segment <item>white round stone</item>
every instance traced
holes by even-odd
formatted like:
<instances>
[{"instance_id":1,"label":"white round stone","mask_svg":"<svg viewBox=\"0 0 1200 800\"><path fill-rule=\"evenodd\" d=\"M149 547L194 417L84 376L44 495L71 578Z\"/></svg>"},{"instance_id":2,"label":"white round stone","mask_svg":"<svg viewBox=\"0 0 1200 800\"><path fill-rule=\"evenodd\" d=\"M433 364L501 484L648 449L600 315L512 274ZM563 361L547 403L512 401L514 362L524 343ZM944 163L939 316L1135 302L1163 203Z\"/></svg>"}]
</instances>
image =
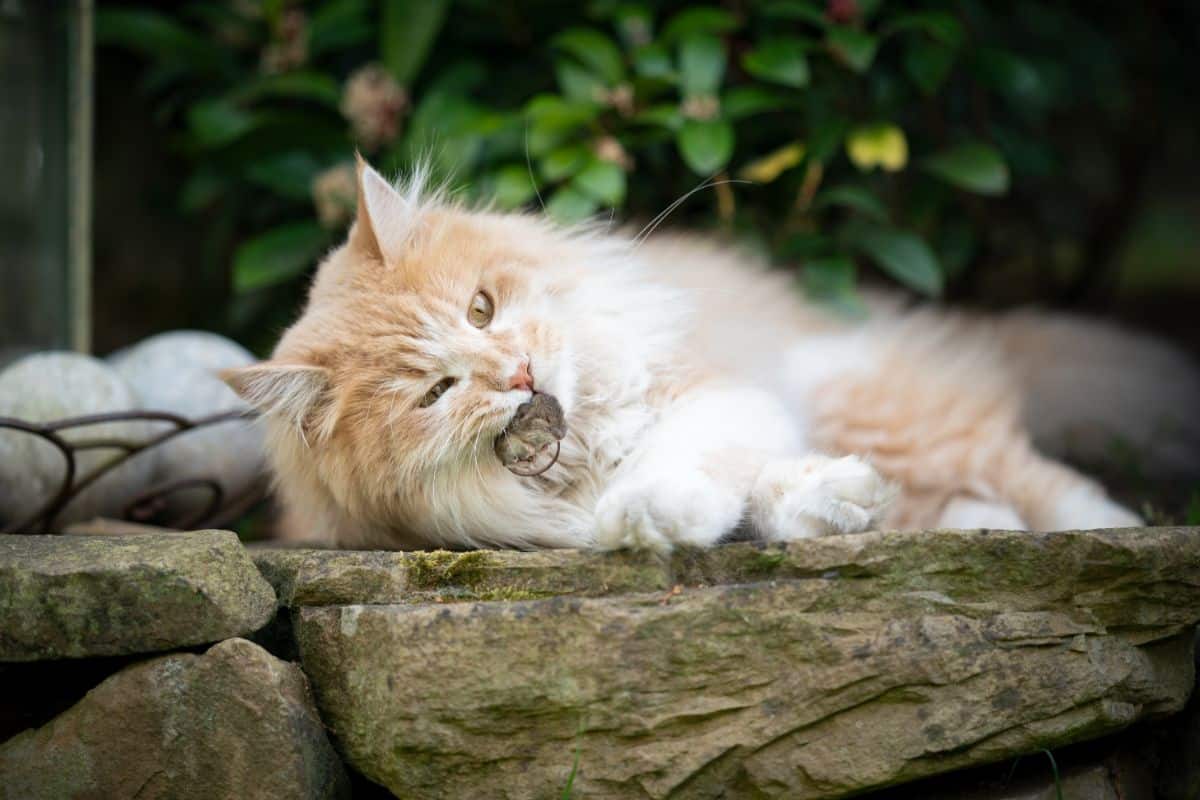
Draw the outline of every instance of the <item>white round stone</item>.
<instances>
[{"instance_id":1,"label":"white round stone","mask_svg":"<svg viewBox=\"0 0 1200 800\"><path fill-rule=\"evenodd\" d=\"M133 388L144 409L178 414L193 421L222 412L248 410L248 406L218 377L221 370L249 365L257 360L247 349L219 335L198 331L175 331L159 334L109 356L109 363ZM242 494L264 473L265 464L261 431L251 419L224 422L179 435L158 447L156 485L196 478L214 479L221 485L225 502ZM200 511L212 497L209 490L185 489L168 496L168 506L175 519Z\"/></svg>"},{"instance_id":2,"label":"white round stone","mask_svg":"<svg viewBox=\"0 0 1200 800\"><path fill-rule=\"evenodd\" d=\"M0 417L13 417L24 421L43 423L73 417L110 412L136 410L141 406L129 385L105 363L89 356L66 352L48 352L28 356L0 371ZM58 493L67 467L64 458L55 446L37 436L19 431L0 428L0 521L7 526L27 518ZM100 516L117 516L138 493L148 488L153 475L155 455L152 450L133 457L104 476L74 499L49 527L52 532L66 523ZM90 425L61 431L62 439L77 443L84 440L111 439L142 442L154 433L154 426L139 420ZM123 452L115 448L76 451L76 481Z\"/></svg>"}]
</instances>

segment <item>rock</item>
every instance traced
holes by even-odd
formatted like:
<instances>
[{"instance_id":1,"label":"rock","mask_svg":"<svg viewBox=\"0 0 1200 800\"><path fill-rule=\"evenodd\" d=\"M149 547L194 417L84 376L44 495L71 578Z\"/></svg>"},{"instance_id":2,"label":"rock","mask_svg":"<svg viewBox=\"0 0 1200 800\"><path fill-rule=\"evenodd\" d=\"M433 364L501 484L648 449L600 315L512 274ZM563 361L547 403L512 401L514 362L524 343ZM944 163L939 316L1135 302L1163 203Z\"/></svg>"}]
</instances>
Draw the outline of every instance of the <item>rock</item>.
<instances>
[{"instance_id":1,"label":"rock","mask_svg":"<svg viewBox=\"0 0 1200 800\"><path fill-rule=\"evenodd\" d=\"M297 666L277 659L247 640L231 639L211 647L204 655L170 654L131 666L108 678L76 704L40 729L26 731L0 746L0 798L34 800L73 797L118 798L348 798L349 782L314 708L306 679Z\"/></svg>"},{"instance_id":2,"label":"rock","mask_svg":"<svg viewBox=\"0 0 1200 800\"><path fill-rule=\"evenodd\" d=\"M1162 738L1159 749L1160 762L1156 777L1157 798L1161 800L1197 800L1200 796L1200 688L1193 693L1184 712L1169 720L1160 734Z\"/></svg>"},{"instance_id":3,"label":"rock","mask_svg":"<svg viewBox=\"0 0 1200 800\"><path fill-rule=\"evenodd\" d=\"M76 703L89 691L105 679L121 669L144 659L142 654L103 658L65 659L30 662L0 662L0 743L27 729L41 726Z\"/></svg>"},{"instance_id":4,"label":"rock","mask_svg":"<svg viewBox=\"0 0 1200 800\"><path fill-rule=\"evenodd\" d=\"M249 411L249 407L218 377L220 370L253 364L255 357L240 345L215 334L199 331L173 331L152 337L109 356L109 363L133 388L145 409L174 413L192 420L227 411ZM252 419L229 421L179 435L158 448L156 484L191 478L217 479L226 501L247 491L265 472L262 433ZM167 505L174 519L201 512L211 499L211 491L193 487L170 494Z\"/></svg>"},{"instance_id":5,"label":"rock","mask_svg":"<svg viewBox=\"0 0 1200 800\"><path fill-rule=\"evenodd\" d=\"M0 369L20 359L37 352L36 350L27 346L6 346L0 343Z\"/></svg>"},{"instance_id":6,"label":"rock","mask_svg":"<svg viewBox=\"0 0 1200 800\"><path fill-rule=\"evenodd\" d=\"M132 390L120 376L99 360L81 354L52 352L27 356L0 372L0 415L32 422L46 422L77 416L138 409L140 405ZM34 435L9 429L0 429L0 524L15 525L37 511L58 492L67 466L58 448ZM151 450L128 460L78 495L57 518L58 525L99 516L119 516L128 502L149 485L154 469L155 454ZM63 438L74 443L87 439L121 439L136 442L145 441L155 430L149 423L129 421L94 425L62 431ZM119 454L115 447L77 452L77 480Z\"/></svg>"},{"instance_id":7,"label":"rock","mask_svg":"<svg viewBox=\"0 0 1200 800\"><path fill-rule=\"evenodd\" d=\"M204 531L195 533L147 534L132 536L0 536L0 661L22 661L153 652L207 643L252 632L270 620L276 606L274 593L253 565L233 532Z\"/></svg>"},{"instance_id":8,"label":"rock","mask_svg":"<svg viewBox=\"0 0 1200 800\"><path fill-rule=\"evenodd\" d=\"M1052 534L947 532L867 534L810 540L779 549L743 544L676 555L665 568L672 590L620 595L580 578L584 595L505 601L497 585L489 603L440 594L441 603L415 602L398 577L385 585L363 579L368 604L298 607L293 618L299 651L325 717L351 766L403 798L559 796L578 757L574 791L581 797L751 797L834 798L1094 737L1182 708L1193 683L1191 628L1200 617L1200 530L1177 528ZM520 570L546 554L488 553L488 560L527 578L523 591L537 590L551 573ZM315 599L351 600L353 582L301 579L293 585L292 603L319 584L329 588ZM599 565L603 556L557 555ZM402 602L372 604L390 594Z\"/></svg>"},{"instance_id":9,"label":"rock","mask_svg":"<svg viewBox=\"0 0 1200 800\"><path fill-rule=\"evenodd\" d=\"M650 553L623 552L608 554L553 550L516 554L504 551L435 552L353 551L261 547L248 549L255 563L275 589L283 606L304 606L373 603L421 603L472 600L525 600L563 595L586 596L665 590L671 587L669 565Z\"/></svg>"},{"instance_id":10,"label":"rock","mask_svg":"<svg viewBox=\"0 0 1200 800\"><path fill-rule=\"evenodd\" d=\"M174 529L123 520L118 520L99 517L62 526L62 533L74 535L97 535L102 536L135 535L147 533L176 533Z\"/></svg>"}]
</instances>

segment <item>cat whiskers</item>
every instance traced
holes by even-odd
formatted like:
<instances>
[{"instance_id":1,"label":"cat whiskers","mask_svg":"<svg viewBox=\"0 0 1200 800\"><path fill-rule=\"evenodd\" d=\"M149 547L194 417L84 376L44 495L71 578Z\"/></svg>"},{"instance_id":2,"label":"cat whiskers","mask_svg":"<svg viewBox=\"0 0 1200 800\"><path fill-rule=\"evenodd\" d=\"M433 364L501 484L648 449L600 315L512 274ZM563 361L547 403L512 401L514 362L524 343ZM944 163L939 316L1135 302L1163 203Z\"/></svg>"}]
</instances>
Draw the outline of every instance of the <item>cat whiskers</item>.
<instances>
[{"instance_id":1,"label":"cat whiskers","mask_svg":"<svg viewBox=\"0 0 1200 800\"><path fill-rule=\"evenodd\" d=\"M543 213L546 211L545 204L539 190L537 182L532 167L529 146L529 126L526 122L524 133L524 144L525 158L530 181Z\"/></svg>"},{"instance_id":2,"label":"cat whiskers","mask_svg":"<svg viewBox=\"0 0 1200 800\"><path fill-rule=\"evenodd\" d=\"M666 219L669 215L694 194L705 189L727 184L753 184L753 181L738 179L725 179L717 181L708 178L699 185L689 191L674 201L666 208L652 219L633 239L634 250L647 239Z\"/></svg>"},{"instance_id":3,"label":"cat whiskers","mask_svg":"<svg viewBox=\"0 0 1200 800\"><path fill-rule=\"evenodd\" d=\"M476 475L479 480L483 481L483 475L479 460L480 450L480 440L483 435L482 430L477 430L472 448L472 454Z\"/></svg>"}]
</instances>

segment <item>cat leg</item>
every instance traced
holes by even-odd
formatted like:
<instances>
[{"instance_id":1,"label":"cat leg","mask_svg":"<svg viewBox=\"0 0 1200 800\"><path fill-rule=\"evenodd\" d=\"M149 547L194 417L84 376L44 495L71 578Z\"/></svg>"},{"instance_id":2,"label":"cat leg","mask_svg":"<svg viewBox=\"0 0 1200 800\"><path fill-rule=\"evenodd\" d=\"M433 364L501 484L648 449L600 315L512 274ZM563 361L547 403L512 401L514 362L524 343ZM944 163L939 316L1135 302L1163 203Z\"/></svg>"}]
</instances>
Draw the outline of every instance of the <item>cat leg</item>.
<instances>
[{"instance_id":1,"label":"cat leg","mask_svg":"<svg viewBox=\"0 0 1200 800\"><path fill-rule=\"evenodd\" d=\"M1010 449L1009 455L998 461L995 481L1007 497L1011 498L1034 530L1047 531L1133 527L1145 524L1139 516L1111 499L1100 485L1067 466L1042 455L1027 445Z\"/></svg>"},{"instance_id":2,"label":"cat leg","mask_svg":"<svg viewBox=\"0 0 1200 800\"><path fill-rule=\"evenodd\" d=\"M1020 383L987 341L957 320L918 317L889 332L890 340L904 342L904 348L886 352L865 368L823 381L805 399L813 420L812 445L828 453L863 453L880 472L904 488L888 524L920 529L944 525L945 498L992 497L1012 508L1025 527L1037 530L1119 527L1139 524L1138 517L1109 499L1101 487L1074 470L1043 456L1034 448L1022 420ZM955 514L965 511L961 505L952 509Z\"/></svg>"},{"instance_id":3,"label":"cat leg","mask_svg":"<svg viewBox=\"0 0 1200 800\"><path fill-rule=\"evenodd\" d=\"M968 530L977 529L1000 530L1027 530L1028 526L1012 505L1000 501L986 500L966 495L956 495L945 505L937 526L943 528Z\"/></svg>"},{"instance_id":4,"label":"cat leg","mask_svg":"<svg viewBox=\"0 0 1200 800\"><path fill-rule=\"evenodd\" d=\"M877 525L896 496L896 489L866 462L854 456L835 458L816 453L798 458L771 461L764 466L751 492L750 513L756 531L767 541L786 541L835 534L863 532Z\"/></svg>"},{"instance_id":5,"label":"cat leg","mask_svg":"<svg viewBox=\"0 0 1200 800\"><path fill-rule=\"evenodd\" d=\"M743 519L748 495L764 463L774 456L798 449L799 434L781 404L772 396L756 389L703 387L688 393L662 411L659 420L622 464L609 487L600 496L595 511L595 545L602 550L632 547L666 551L676 544L710 546L735 529Z\"/></svg>"}]
</instances>

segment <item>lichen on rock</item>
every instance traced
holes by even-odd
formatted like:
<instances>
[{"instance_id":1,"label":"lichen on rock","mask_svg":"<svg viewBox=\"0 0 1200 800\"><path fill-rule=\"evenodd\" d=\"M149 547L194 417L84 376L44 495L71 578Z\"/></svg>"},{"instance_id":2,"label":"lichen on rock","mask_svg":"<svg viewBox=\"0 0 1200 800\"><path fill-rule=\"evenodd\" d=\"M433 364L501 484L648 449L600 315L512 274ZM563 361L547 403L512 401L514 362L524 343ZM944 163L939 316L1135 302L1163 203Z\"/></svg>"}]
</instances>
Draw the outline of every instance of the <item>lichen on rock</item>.
<instances>
[{"instance_id":1,"label":"lichen on rock","mask_svg":"<svg viewBox=\"0 0 1200 800\"><path fill-rule=\"evenodd\" d=\"M751 797L834 798L1098 736L1180 709L1193 686L1192 628L1200 618L1200 536L1191 529L1034 534L943 531L830 537L771 549L748 544L677 553L644 583L609 589L587 577L589 567L599 573L608 557L628 568L639 556L574 553L480 553L458 568L460 555L422 556L403 593L386 603L357 604L351 592L341 605L294 607L295 636L320 707L350 764L403 798L556 796L580 755L574 791L586 797ZM520 592L548 592L555 596L506 602L497 592L516 577ZM471 586L456 603L430 603L425 591Z\"/></svg>"},{"instance_id":2,"label":"lichen on rock","mask_svg":"<svg viewBox=\"0 0 1200 800\"><path fill-rule=\"evenodd\" d=\"M274 592L255 567L233 532L202 531L190 533L144 534L125 536L0 536L0 661L18 661L148 653L213 642L255 631L269 620L277 607Z\"/></svg>"}]
</instances>

